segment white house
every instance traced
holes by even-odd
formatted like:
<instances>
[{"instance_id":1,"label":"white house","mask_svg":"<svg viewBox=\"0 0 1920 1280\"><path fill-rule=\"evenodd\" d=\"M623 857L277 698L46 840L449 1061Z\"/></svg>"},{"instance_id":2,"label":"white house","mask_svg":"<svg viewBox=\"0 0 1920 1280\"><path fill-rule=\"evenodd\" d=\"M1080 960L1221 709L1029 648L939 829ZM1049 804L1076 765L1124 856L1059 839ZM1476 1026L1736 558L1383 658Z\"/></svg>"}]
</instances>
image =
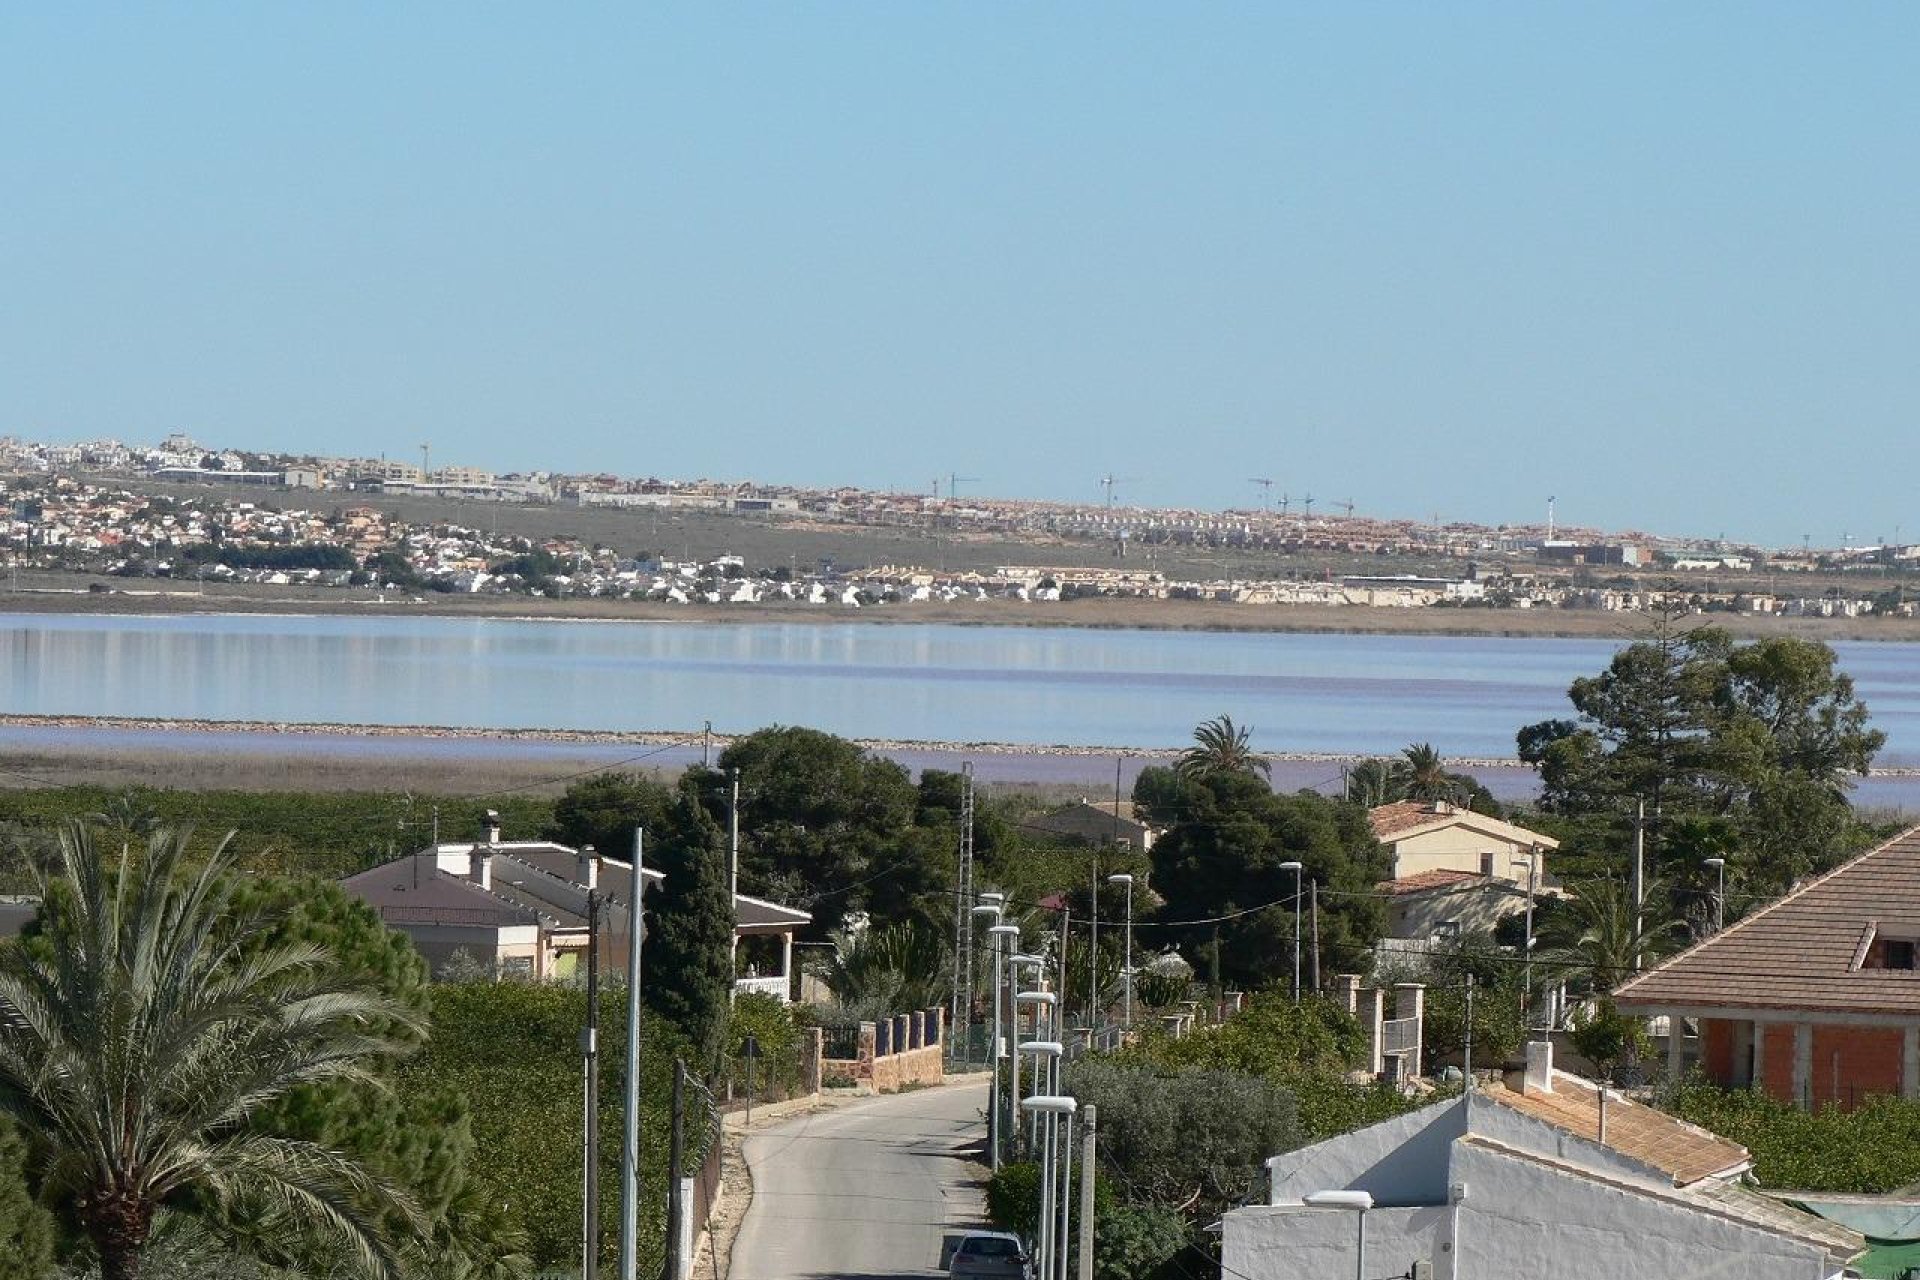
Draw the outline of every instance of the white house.
<instances>
[{"instance_id":1,"label":"white house","mask_svg":"<svg viewBox=\"0 0 1920 1280\"><path fill-rule=\"evenodd\" d=\"M1533 1045L1525 1079L1470 1093L1271 1159L1269 1204L1232 1210L1223 1217L1223 1274L1247 1280L1322 1280L1343 1276L1584 1280L1663 1280L1737 1276L1741 1280L1829 1280L1866 1247L1861 1235L1761 1194L1742 1182L1750 1164L1745 1148L1551 1067L1550 1046Z\"/></svg>"}]
</instances>

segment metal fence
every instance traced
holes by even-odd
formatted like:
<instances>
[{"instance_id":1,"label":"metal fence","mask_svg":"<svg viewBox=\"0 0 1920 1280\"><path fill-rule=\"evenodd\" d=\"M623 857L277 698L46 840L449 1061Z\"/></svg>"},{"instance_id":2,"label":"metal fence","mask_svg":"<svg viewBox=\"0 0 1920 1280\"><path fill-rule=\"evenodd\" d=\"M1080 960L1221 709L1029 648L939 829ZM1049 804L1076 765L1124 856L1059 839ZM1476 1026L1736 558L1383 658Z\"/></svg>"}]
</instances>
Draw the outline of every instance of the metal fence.
<instances>
[{"instance_id":1,"label":"metal fence","mask_svg":"<svg viewBox=\"0 0 1920 1280\"><path fill-rule=\"evenodd\" d=\"M823 1057L828 1059L853 1060L858 1057L860 1034L858 1023L840 1026L822 1027Z\"/></svg>"}]
</instances>

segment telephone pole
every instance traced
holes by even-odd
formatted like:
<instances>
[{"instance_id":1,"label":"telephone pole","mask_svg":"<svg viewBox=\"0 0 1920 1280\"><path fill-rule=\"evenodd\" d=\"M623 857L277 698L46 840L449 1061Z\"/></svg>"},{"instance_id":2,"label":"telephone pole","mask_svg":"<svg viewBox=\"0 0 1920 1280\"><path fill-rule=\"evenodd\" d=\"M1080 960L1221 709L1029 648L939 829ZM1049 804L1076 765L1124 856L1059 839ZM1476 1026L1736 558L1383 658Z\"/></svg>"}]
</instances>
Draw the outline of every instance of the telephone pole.
<instances>
[{"instance_id":1,"label":"telephone pole","mask_svg":"<svg viewBox=\"0 0 1920 1280\"><path fill-rule=\"evenodd\" d=\"M618 1280L637 1280L638 1208L640 1169L640 1029L641 1007L644 832L640 827L635 829L629 912L626 1071L624 1083L623 1148L621 1162L621 1203Z\"/></svg>"},{"instance_id":2,"label":"telephone pole","mask_svg":"<svg viewBox=\"0 0 1920 1280\"><path fill-rule=\"evenodd\" d=\"M582 1035L584 1081L583 1222L583 1259L582 1280L596 1280L599 1249L599 1075L597 1045L599 1022L599 929L600 895L595 887L587 893L587 999L586 1022ZM582 852L591 856L593 851L589 845Z\"/></svg>"}]
</instances>

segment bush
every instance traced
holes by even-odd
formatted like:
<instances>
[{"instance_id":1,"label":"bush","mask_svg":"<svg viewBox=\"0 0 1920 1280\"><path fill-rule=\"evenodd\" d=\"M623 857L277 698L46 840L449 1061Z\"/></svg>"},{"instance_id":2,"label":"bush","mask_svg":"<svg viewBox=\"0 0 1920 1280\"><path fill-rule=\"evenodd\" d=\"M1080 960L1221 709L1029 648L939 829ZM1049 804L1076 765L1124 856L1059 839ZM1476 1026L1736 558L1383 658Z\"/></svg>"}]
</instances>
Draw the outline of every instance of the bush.
<instances>
[{"instance_id":1,"label":"bush","mask_svg":"<svg viewBox=\"0 0 1920 1280\"><path fill-rule=\"evenodd\" d=\"M1811 1113L1756 1091L1720 1089L1695 1075L1667 1093L1664 1105L1675 1114L1746 1146L1753 1156L1755 1177L1765 1187L1821 1192L1877 1194L1891 1192L1920 1180L1920 1102L1876 1096L1850 1112L1831 1107Z\"/></svg>"},{"instance_id":2,"label":"bush","mask_svg":"<svg viewBox=\"0 0 1920 1280\"><path fill-rule=\"evenodd\" d=\"M1077 1063L1067 1071L1066 1089L1083 1104L1099 1107L1099 1142L1112 1167L1127 1170L1127 1198L1135 1203L1182 1204L1193 1201L1201 1214L1213 1213L1243 1202L1258 1184L1265 1159L1301 1145L1295 1094L1263 1076L1198 1068L1169 1072L1097 1058Z\"/></svg>"}]
</instances>

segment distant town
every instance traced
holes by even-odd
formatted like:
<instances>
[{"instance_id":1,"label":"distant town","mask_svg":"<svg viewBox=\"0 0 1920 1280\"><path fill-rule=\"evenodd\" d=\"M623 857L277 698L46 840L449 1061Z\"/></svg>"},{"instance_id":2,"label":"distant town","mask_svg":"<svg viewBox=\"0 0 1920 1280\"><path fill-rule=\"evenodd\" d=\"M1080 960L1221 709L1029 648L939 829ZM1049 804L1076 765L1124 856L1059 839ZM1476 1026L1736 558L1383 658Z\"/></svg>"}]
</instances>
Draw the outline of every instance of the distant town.
<instances>
[{"instance_id":1,"label":"distant town","mask_svg":"<svg viewBox=\"0 0 1920 1280\"><path fill-rule=\"evenodd\" d=\"M1499 526L1372 518L1351 503L1272 495L1273 482L1255 479L1258 505L1224 512L1127 506L1108 476L1105 502L1082 504L1003 499L959 493L966 477L947 476L920 493L536 472L499 474L476 467L393 460L299 456L210 447L179 433L148 447L108 440L56 445L0 436L0 545L11 573L49 571L114 578L325 587L349 591L613 598L710 605L785 603L849 607L1001 599L1048 603L1094 598L1387 608L1564 609L1630 612L1679 606L1692 611L1791 617L1916 617L1920 602L1898 579L1920 566L1920 544L1778 549L1554 524ZM489 503L748 516L775 527L911 529L954 544L990 539L1075 549L1081 562L941 569L924 564L758 564L732 553L696 558L481 529L489 520L404 520L374 501L394 495L455 500L477 514ZM1162 550L1270 553L1273 567L1254 575L1208 576L1162 562Z\"/></svg>"}]
</instances>

